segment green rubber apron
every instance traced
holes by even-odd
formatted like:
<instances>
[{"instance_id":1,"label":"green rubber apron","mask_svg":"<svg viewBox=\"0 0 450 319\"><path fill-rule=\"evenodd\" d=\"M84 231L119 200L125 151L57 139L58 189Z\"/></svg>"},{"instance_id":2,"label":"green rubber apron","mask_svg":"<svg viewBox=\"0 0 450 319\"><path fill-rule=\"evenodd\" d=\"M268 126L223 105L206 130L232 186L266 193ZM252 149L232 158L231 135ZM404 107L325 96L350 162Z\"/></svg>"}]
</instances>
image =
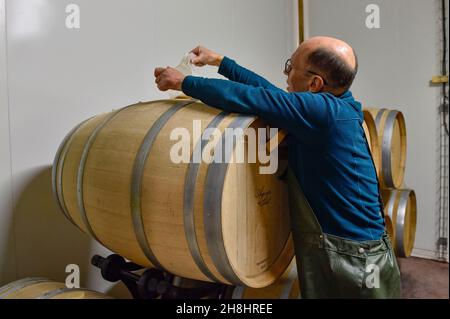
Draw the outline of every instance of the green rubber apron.
<instances>
[{"instance_id":1,"label":"green rubber apron","mask_svg":"<svg viewBox=\"0 0 450 319\"><path fill-rule=\"evenodd\" d=\"M323 233L320 225L292 170L288 167L286 176L289 190L289 196L290 218L295 250L299 282L302 298L401 298L401 281L399 268L395 257L389 237L386 233L379 240L357 241L346 239L329 234Z\"/></svg>"}]
</instances>

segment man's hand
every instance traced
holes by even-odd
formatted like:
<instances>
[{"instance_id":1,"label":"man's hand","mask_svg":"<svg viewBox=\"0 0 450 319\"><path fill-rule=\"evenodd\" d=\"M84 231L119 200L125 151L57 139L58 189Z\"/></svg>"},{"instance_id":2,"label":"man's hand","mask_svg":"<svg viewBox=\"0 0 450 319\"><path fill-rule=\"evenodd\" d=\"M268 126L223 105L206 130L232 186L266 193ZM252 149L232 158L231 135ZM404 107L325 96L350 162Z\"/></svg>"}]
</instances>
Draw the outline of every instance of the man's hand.
<instances>
[{"instance_id":1,"label":"man's hand","mask_svg":"<svg viewBox=\"0 0 450 319\"><path fill-rule=\"evenodd\" d=\"M166 68L157 68L154 70L155 82L157 85L158 89L162 91L166 91L170 89L175 90L182 91L182 83L185 77L185 75L176 69L169 67Z\"/></svg>"},{"instance_id":2,"label":"man's hand","mask_svg":"<svg viewBox=\"0 0 450 319\"><path fill-rule=\"evenodd\" d=\"M220 66L221 63L224 57L224 56L221 55L206 48L201 46L198 46L191 51L191 52L195 54L197 56L193 58L192 57L191 61L194 65L199 66L209 65L216 66Z\"/></svg>"}]
</instances>

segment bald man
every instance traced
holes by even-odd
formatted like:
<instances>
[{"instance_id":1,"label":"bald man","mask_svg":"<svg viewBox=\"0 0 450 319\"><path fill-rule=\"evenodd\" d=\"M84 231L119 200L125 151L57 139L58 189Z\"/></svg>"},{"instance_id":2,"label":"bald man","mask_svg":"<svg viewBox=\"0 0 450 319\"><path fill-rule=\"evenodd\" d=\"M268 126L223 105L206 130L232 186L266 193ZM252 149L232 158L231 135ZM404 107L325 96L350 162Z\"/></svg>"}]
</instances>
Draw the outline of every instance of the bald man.
<instances>
[{"instance_id":1,"label":"bald man","mask_svg":"<svg viewBox=\"0 0 450 319\"><path fill-rule=\"evenodd\" d=\"M361 104L355 100L349 90L356 75L358 67L357 59L353 49L343 41L327 37L316 37L303 42L285 64L284 73L287 77L287 92L275 86L262 77L239 65L231 59L203 47L197 47L192 51L195 55L191 62L198 66L208 65L219 66L218 72L230 80L212 79L184 75L171 67L155 69L155 81L160 90L182 90L185 94L225 111L252 114L259 116L275 127L284 129L288 132L289 164L285 177L288 183L291 224L296 255L302 298L399 298L401 286L399 269L388 237L385 231L383 209L376 172L363 129L363 116Z\"/></svg>"}]
</instances>

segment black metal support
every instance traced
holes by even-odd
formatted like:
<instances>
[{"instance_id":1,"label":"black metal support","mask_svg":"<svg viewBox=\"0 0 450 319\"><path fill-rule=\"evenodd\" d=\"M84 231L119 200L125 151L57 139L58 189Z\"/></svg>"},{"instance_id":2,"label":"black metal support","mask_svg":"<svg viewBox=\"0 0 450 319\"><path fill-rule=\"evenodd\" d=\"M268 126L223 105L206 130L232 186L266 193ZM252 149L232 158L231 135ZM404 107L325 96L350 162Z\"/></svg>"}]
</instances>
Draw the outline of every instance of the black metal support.
<instances>
[{"instance_id":1,"label":"black metal support","mask_svg":"<svg viewBox=\"0 0 450 319\"><path fill-rule=\"evenodd\" d=\"M154 299L159 297L163 299L198 299L202 298L225 299L229 286L223 284L211 283L189 280L196 283L194 288L185 288L174 285L174 275L157 269L151 268L146 270L140 275L133 273L133 271L142 270L145 268L131 262L127 262L124 258L114 253L106 258L96 255L92 257L91 262L93 265L101 269L101 274L104 279L111 282L116 282L120 280L125 284L132 295L134 299Z\"/></svg>"}]
</instances>

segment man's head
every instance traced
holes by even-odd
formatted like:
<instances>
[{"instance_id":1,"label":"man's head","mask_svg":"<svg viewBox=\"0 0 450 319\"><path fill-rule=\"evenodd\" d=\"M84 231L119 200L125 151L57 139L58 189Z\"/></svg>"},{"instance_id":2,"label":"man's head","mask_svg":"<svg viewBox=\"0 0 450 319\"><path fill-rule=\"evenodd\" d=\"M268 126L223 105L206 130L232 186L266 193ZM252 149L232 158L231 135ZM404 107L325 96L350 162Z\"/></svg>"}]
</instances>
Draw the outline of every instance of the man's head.
<instances>
[{"instance_id":1,"label":"man's head","mask_svg":"<svg viewBox=\"0 0 450 319\"><path fill-rule=\"evenodd\" d=\"M327 37L314 37L303 42L298 48L287 62L285 68L285 73L288 77L287 82L289 92L304 92L309 91L314 93L323 92L329 92L335 95L340 95L349 89L356 75L358 67L358 61L353 49L346 43L338 39Z\"/></svg>"}]
</instances>

